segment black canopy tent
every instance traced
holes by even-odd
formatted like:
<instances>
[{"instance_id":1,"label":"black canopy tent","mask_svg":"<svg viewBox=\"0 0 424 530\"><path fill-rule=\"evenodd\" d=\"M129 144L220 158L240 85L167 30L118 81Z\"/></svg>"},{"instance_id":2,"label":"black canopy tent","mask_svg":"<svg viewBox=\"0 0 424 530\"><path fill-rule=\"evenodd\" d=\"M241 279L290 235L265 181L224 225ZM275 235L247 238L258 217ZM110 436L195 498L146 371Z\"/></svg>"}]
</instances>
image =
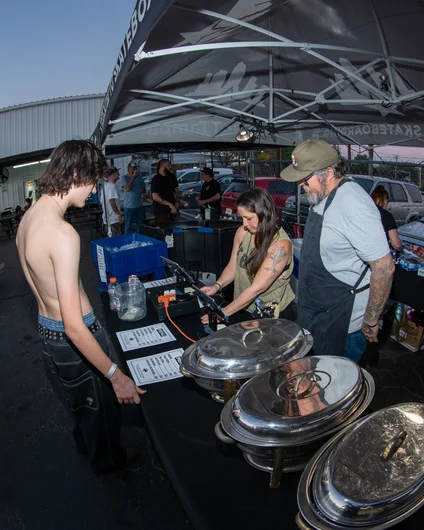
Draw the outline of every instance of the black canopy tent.
<instances>
[{"instance_id":1,"label":"black canopy tent","mask_svg":"<svg viewBox=\"0 0 424 530\"><path fill-rule=\"evenodd\" d=\"M333 143L424 146L424 61L422 57L421 32L424 25L424 0L321 0L183 0L138 0L109 85L98 127L93 136L99 145L105 145L107 153L126 153L141 150L191 147L220 149L237 146L235 139L241 125L256 135L255 145L291 145L309 137L321 137Z\"/></svg>"}]
</instances>

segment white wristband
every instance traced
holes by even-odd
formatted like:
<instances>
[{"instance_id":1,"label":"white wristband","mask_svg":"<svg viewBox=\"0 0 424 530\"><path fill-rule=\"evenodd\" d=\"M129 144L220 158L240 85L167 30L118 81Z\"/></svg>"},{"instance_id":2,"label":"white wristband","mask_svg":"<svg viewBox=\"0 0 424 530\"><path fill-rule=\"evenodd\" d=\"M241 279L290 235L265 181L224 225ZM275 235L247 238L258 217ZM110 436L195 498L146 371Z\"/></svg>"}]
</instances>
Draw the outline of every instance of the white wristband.
<instances>
[{"instance_id":1,"label":"white wristband","mask_svg":"<svg viewBox=\"0 0 424 530\"><path fill-rule=\"evenodd\" d=\"M114 374L118 368L116 363L112 363L112 364L109 370L104 376L105 377L109 379L111 379Z\"/></svg>"}]
</instances>

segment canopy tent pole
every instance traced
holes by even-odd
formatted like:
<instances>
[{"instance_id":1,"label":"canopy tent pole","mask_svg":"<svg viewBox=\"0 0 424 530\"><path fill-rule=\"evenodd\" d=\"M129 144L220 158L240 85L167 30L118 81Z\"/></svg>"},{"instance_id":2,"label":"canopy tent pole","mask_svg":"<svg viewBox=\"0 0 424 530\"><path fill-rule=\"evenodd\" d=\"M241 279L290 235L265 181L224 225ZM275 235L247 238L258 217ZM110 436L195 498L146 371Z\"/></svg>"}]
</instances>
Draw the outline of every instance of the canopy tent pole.
<instances>
[{"instance_id":1,"label":"canopy tent pole","mask_svg":"<svg viewBox=\"0 0 424 530\"><path fill-rule=\"evenodd\" d=\"M269 78L269 122L271 123L273 122L274 106L273 108L274 98L274 83L273 60L273 56L271 52L269 52L268 55Z\"/></svg>"}]
</instances>

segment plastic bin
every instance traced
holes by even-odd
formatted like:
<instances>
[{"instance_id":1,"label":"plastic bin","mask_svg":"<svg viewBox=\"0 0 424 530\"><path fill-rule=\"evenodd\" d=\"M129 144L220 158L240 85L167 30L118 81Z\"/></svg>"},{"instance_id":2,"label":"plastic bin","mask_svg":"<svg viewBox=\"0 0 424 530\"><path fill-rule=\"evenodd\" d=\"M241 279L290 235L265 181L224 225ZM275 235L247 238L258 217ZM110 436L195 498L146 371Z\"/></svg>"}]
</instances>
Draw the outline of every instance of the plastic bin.
<instances>
[{"instance_id":1,"label":"plastic bin","mask_svg":"<svg viewBox=\"0 0 424 530\"><path fill-rule=\"evenodd\" d=\"M127 282L129 276L133 274L146 279L150 279L154 280L164 278L165 274L164 264L160 256L168 257L168 251L165 242L136 233L125 235L91 241L92 257L94 262L97 263L100 280L100 290L106 290L109 278L114 275L119 283ZM111 251L112 248L119 248L125 245L130 244L135 241L146 242L152 243L149 246L141 247L115 252Z\"/></svg>"},{"instance_id":2,"label":"plastic bin","mask_svg":"<svg viewBox=\"0 0 424 530\"><path fill-rule=\"evenodd\" d=\"M186 220L157 226L153 223L144 224L141 228L142 233L167 242L169 258L176 262L187 270L213 273L218 277L227 264L231 256L232 247L235 233L242 223L238 221L210 220L203 224L193 220Z\"/></svg>"}]
</instances>

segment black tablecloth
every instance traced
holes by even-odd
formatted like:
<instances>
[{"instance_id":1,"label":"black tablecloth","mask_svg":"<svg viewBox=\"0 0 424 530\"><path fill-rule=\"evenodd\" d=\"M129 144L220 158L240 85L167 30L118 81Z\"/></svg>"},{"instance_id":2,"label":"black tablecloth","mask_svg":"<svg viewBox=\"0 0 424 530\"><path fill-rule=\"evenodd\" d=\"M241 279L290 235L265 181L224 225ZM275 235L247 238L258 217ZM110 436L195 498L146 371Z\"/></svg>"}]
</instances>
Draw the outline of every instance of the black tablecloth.
<instances>
[{"instance_id":1,"label":"black tablecloth","mask_svg":"<svg viewBox=\"0 0 424 530\"><path fill-rule=\"evenodd\" d=\"M407 271L398 266L396 266L390 298L397 301L404 303L418 310L424 310L424 277L418 276L417 272Z\"/></svg>"},{"instance_id":2,"label":"black tablecloth","mask_svg":"<svg viewBox=\"0 0 424 530\"><path fill-rule=\"evenodd\" d=\"M222 406L215 402L190 379L181 378L176 380L146 386L148 393L142 397L141 407L150 436L181 502L195 528L203 530L251 530L261 528L273 528L285 530L296 530L295 517L298 510L296 496L300 473L283 474L280 489L269 490L269 474L255 469L245 462L240 452L236 449L224 447L215 439L214 426L219 420ZM123 353L115 332L157 323L155 316L150 314L141 321L130 324L119 320L116 314L109 311L107 293L101 294L106 322L115 347L123 361L179 348L187 348L190 344L170 323L166 323L177 340L163 345ZM195 339L200 322L196 314L175 318L178 326L189 336ZM404 530L417 530L424 527L424 510L422 516L418 513L396 528Z\"/></svg>"}]
</instances>

